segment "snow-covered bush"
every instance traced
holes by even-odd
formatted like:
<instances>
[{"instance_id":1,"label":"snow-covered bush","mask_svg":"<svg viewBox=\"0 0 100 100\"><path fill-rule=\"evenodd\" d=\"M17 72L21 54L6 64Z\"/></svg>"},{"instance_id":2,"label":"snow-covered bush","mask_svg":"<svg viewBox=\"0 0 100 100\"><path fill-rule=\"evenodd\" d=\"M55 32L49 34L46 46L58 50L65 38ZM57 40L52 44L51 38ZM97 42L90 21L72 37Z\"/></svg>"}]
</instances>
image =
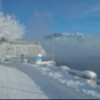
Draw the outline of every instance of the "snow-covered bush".
<instances>
[{"instance_id":1,"label":"snow-covered bush","mask_svg":"<svg viewBox=\"0 0 100 100\"><path fill-rule=\"evenodd\" d=\"M20 23L16 18L15 16L6 14L6 15L2 12L0 12L0 40L11 41L15 41L19 39L22 39L22 37L25 32L25 27L22 25Z\"/></svg>"}]
</instances>

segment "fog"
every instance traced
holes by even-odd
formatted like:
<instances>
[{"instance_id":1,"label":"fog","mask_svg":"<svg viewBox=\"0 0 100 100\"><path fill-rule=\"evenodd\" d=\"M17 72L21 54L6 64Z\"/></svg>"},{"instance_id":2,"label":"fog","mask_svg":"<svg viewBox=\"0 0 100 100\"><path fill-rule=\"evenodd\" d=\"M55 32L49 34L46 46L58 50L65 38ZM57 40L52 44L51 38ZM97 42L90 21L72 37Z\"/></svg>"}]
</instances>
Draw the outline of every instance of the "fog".
<instances>
[{"instance_id":1,"label":"fog","mask_svg":"<svg viewBox=\"0 0 100 100\"><path fill-rule=\"evenodd\" d=\"M100 68L100 40L100 35L96 34L85 34L84 37L78 38L75 35L71 37L62 36L54 38L54 52L55 60L58 66L59 65L66 65L70 67L71 68L79 70L91 70L97 73L99 79L100 77L100 72L99 74ZM46 50L49 53L47 54L51 54L52 46L52 39L47 39L49 40L45 40L44 43L45 45L44 46ZM67 34L71 34L73 33L69 33Z\"/></svg>"},{"instance_id":2,"label":"fog","mask_svg":"<svg viewBox=\"0 0 100 100\"><path fill-rule=\"evenodd\" d=\"M39 42L43 41L45 36L51 33L52 33L52 32L49 26L47 25L51 23L53 24L52 21L53 23L53 18L52 13L48 11L44 12L39 12L41 11L36 10L33 14L28 21L26 28L27 32L26 35L26 39L30 41L41 41Z\"/></svg>"},{"instance_id":3,"label":"fog","mask_svg":"<svg viewBox=\"0 0 100 100\"><path fill-rule=\"evenodd\" d=\"M67 36L64 36L64 35L60 37L54 38L54 51L55 57L60 59L60 58L64 60L65 59L69 59L69 60L73 59L78 60L76 59L81 59L91 57L100 57L100 35L96 34L95 35L93 34L85 34L84 37L78 38L77 37L77 33L75 37L75 35L71 37ZM52 42L49 38L48 40L44 40L45 47L48 52L49 54L52 47ZM65 33L68 34L73 34L71 33Z\"/></svg>"},{"instance_id":4,"label":"fog","mask_svg":"<svg viewBox=\"0 0 100 100\"><path fill-rule=\"evenodd\" d=\"M93 34L87 34L78 32L78 35L80 34L84 35L85 34L85 37L79 38L77 38L77 34L73 36L73 35L69 37L70 36L62 36L54 39L54 45L55 57L57 58L61 58L62 60L62 57L68 59L74 59L74 58L76 59L81 58L81 59L85 57L85 58L88 57L99 57L100 53L100 35L95 33ZM50 39L46 40L45 39L46 36L51 35L53 35L51 34L55 32L50 29L51 26L48 26L49 23L51 25L52 22L52 25L55 24L54 17L52 13L53 12L48 11L44 12L39 12L41 11L36 10L30 18L30 19L27 24L27 31L28 31L26 35L26 39L30 41L39 41L41 42L43 46L46 50L49 56L50 54L51 56L51 50L52 48L51 43L52 41ZM77 33L77 32L70 33L67 32L63 34L70 34L68 35L75 33Z\"/></svg>"},{"instance_id":5,"label":"fog","mask_svg":"<svg viewBox=\"0 0 100 100\"><path fill-rule=\"evenodd\" d=\"M77 37L77 34L73 36L74 35L70 36L63 36L54 38L54 52L55 60L56 60L63 62L72 61L72 62L74 61L88 59L93 58L93 59L96 58L100 58L100 35L95 33L94 34L84 33L85 34L78 32L80 34L84 35L84 37L80 38ZM55 27L50 25L55 25L55 22L54 17L52 13L53 12L48 11L44 12L41 12L37 10L33 13L33 16L31 16L27 24L27 31L28 31L26 35L26 39L30 41L40 41L43 46L45 49L47 53L47 56L51 56L52 52L51 53L52 47L52 39L45 39L46 36L51 35L55 32L49 27ZM68 34L70 35L74 33L78 33L76 32L70 33L66 31L67 32L63 34ZM47 25L49 24L50 26Z\"/></svg>"}]
</instances>

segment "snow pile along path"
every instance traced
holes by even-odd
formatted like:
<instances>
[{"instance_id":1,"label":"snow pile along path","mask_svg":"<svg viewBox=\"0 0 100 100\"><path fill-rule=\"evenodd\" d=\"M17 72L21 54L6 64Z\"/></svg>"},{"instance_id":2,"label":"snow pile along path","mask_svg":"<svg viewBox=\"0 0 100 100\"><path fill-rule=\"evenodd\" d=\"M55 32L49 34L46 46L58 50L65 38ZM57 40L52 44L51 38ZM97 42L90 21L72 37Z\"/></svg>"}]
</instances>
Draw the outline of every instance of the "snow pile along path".
<instances>
[{"instance_id":1,"label":"snow pile along path","mask_svg":"<svg viewBox=\"0 0 100 100\"><path fill-rule=\"evenodd\" d=\"M68 73L68 70L70 70L69 67L65 66L66 67L61 66L61 67L52 66L48 66L40 65L40 68L39 65L35 65L36 68L45 75L49 77L51 77L55 80L60 82L61 83L65 85L65 87L70 87L75 89L77 93L79 93L84 94L85 92L85 98L89 98L88 97L92 99L95 98L93 99L97 98L100 99L100 86L95 83L95 81L90 80L81 78L77 76L72 75ZM78 97L80 97L79 94ZM70 91L71 93L71 90Z\"/></svg>"}]
</instances>

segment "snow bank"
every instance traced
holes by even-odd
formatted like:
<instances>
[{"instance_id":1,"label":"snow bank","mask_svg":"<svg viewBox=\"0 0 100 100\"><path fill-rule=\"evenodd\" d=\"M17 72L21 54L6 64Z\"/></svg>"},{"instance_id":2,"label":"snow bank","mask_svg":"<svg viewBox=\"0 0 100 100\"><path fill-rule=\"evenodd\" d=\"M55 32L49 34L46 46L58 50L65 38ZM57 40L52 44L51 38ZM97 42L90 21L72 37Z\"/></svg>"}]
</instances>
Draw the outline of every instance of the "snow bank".
<instances>
[{"instance_id":1,"label":"snow bank","mask_svg":"<svg viewBox=\"0 0 100 100\"><path fill-rule=\"evenodd\" d=\"M97 74L95 72L87 70L88 71L84 71L83 74L84 76L90 79L92 79L96 80L97 78Z\"/></svg>"},{"instance_id":2,"label":"snow bank","mask_svg":"<svg viewBox=\"0 0 100 100\"><path fill-rule=\"evenodd\" d=\"M80 74L82 74L82 76L84 72L85 77L86 76L87 76L92 79L98 78L97 77L97 76L94 72L90 71L84 71L83 73L82 73L79 71L72 70L67 66L58 67L52 66L44 66L46 67L42 66L39 66L35 65L35 67L45 75L51 77L56 80L57 80L63 84L65 84L65 85L73 88L77 90L76 91L84 92L86 94L93 96L95 98L99 98L100 100L100 92L96 92L95 87L96 87L100 88L100 87L95 84L91 81L92 82L88 82L87 79L83 79L79 77L74 76L68 73L69 72L74 72Z\"/></svg>"}]
</instances>

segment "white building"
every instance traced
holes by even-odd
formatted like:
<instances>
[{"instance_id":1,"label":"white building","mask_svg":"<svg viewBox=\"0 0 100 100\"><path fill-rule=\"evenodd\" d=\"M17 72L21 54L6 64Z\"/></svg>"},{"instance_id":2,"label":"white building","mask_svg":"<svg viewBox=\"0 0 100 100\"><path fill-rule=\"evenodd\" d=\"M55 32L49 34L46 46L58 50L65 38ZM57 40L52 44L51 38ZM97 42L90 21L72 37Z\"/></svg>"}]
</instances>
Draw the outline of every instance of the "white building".
<instances>
[{"instance_id":1,"label":"white building","mask_svg":"<svg viewBox=\"0 0 100 100\"><path fill-rule=\"evenodd\" d=\"M0 44L0 58L4 58L5 56L5 58L10 57L17 57L23 55L26 57L28 56L29 58L29 56L33 57L37 56L37 54L41 53L44 57L46 54L45 50L43 48L39 42L31 42L21 41L17 41L15 42L4 42Z\"/></svg>"}]
</instances>

